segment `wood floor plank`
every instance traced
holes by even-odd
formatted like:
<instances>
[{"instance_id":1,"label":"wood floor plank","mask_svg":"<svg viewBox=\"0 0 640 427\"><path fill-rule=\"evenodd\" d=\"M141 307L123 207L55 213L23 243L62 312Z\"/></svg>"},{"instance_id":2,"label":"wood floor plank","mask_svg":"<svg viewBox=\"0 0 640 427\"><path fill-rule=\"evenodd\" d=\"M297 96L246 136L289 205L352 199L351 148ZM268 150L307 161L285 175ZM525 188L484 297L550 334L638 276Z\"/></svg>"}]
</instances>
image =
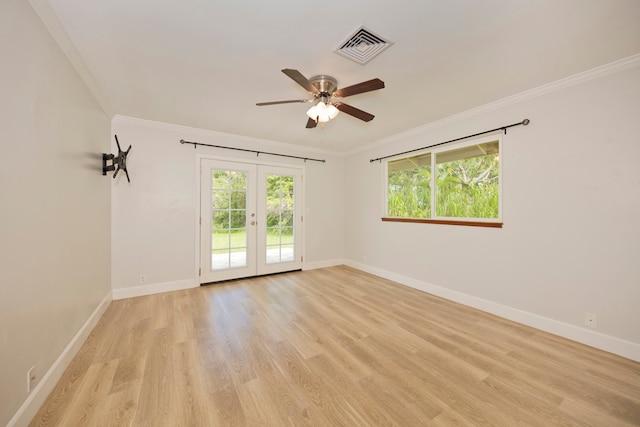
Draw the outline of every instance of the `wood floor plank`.
<instances>
[{"instance_id":1,"label":"wood floor plank","mask_svg":"<svg viewBox=\"0 0 640 427\"><path fill-rule=\"evenodd\" d=\"M121 341L128 343L119 363L115 373L110 393L115 393L124 388L128 388L128 383L132 381L141 381L143 377L147 358L147 353L150 346L150 341L153 337L150 317L136 322L129 328L128 333L124 330L121 331L122 337Z\"/></svg>"},{"instance_id":2,"label":"wood floor plank","mask_svg":"<svg viewBox=\"0 0 640 427\"><path fill-rule=\"evenodd\" d=\"M177 398L177 420L185 425L216 425L218 420L217 413L208 410L207 407L210 397L209 392L210 388L206 385L208 377L201 375L201 368L198 359L197 343L193 340L185 341L173 346L173 369L174 373L175 394Z\"/></svg>"},{"instance_id":3,"label":"wood floor plank","mask_svg":"<svg viewBox=\"0 0 640 427\"><path fill-rule=\"evenodd\" d=\"M211 395L211 399L208 405L209 410L215 414L219 421L218 424L212 424L215 425L241 426L248 425L247 420L238 395L238 388L230 386L225 386L224 388L218 389Z\"/></svg>"},{"instance_id":4,"label":"wood floor plank","mask_svg":"<svg viewBox=\"0 0 640 427\"><path fill-rule=\"evenodd\" d=\"M340 426L349 426L356 425L359 418L349 405L346 405L341 397L329 392L319 376L316 376L303 358L298 352L296 348L285 341L271 346L273 351L273 356L276 361L276 365L282 375L310 404L321 410L324 417L329 421L331 425Z\"/></svg>"},{"instance_id":5,"label":"wood floor plank","mask_svg":"<svg viewBox=\"0 0 640 427\"><path fill-rule=\"evenodd\" d=\"M112 302L32 422L30 426L342 426L516 426L640 426L640 363L607 353L445 300L345 266L232 281L198 288Z\"/></svg>"},{"instance_id":6,"label":"wood floor plank","mask_svg":"<svg viewBox=\"0 0 640 427\"><path fill-rule=\"evenodd\" d=\"M82 380L82 384L72 398L71 403L61 420L61 425L76 426L81 426L96 425L99 421L103 411L100 403L104 401L108 395L119 360L115 359L108 362L92 364L87 371Z\"/></svg>"},{"instance_id":7,"label":"wood floor plank","mask_svg":"<svg viewBox=\"0 0 640 427\"><path fill-rule=\"evenodd\" d=\"M137 409L140 396L140 392L142 383L142 379L132 381L128 381L122 385L126 384L126 387L120 387L118 391L109 394L101 405L103 409L101 411L102 415L97 419L96 426L115 427L131 425Z\"/></svg>"},{"instance_id":8,"label":"wood floor plank","mask_svg":"<svg viewBox=\"0 0 640 427\"><path fill-rule=\"evenodd\" d=\"M172 405L176 398L175 392L172 345L173 341L170 327L154 330L145 366L145 370L140 391L140 397L133 424L138 425L166 425L167 421L173 416Z\"/></svg>"},{"instance_id":9,"label":"wood floor plank","mask_svg":"<svg viewBox=\"0 0 640 427\"><path fill-rule=\"evenodd\" d=\"M621 419L617 416L607 411L600 407L594 406L583 401L576 401L568 397L561 403L560 408L563 412L573 416L577 420L579 420L579 425L594 427L610 426L621 427L630 427L640 425L640 419L636 417L628 419Z\"/></svg>"}]
</instances>

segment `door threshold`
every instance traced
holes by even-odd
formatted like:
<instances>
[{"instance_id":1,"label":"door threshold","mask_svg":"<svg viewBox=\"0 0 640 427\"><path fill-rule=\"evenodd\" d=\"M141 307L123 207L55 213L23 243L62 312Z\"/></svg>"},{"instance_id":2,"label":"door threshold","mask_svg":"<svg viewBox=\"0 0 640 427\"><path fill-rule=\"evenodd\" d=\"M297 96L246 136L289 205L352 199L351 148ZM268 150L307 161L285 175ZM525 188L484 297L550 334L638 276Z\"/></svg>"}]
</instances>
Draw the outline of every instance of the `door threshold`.
<instances>
[{"instance_id":1,"label":"door threshold","mask_svg":"<svg viewBox=\"0 0 640 427\"><path fill-rule=\"evenodd\" d=\"M214 285L233 282L262 277L279 275L294 272L299 272L303 269L293 269L295 270L290 270L279 272L265 274L261 275L257 275L249 276L238 278L228 279L217 281L202 283L201 282L200 286L205 286Z\"/></svg>"}]
</instances>

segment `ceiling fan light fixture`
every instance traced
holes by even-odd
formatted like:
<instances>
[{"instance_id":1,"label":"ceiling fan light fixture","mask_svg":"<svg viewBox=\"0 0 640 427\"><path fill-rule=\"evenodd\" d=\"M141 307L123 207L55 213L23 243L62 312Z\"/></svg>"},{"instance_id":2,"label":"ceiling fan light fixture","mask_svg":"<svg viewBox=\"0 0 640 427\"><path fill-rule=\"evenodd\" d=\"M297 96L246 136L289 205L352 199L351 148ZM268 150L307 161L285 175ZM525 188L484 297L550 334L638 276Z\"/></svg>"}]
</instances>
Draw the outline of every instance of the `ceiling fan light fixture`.
<instances>
[{"instance_id":1,"label":"ceiling fan light fixture","mask_svg":"<svg viewBox=\"0 0 640 427\"><path fill-rule=\"evenodd\" d=\"M339 112L339 111L333 104L329 103L326 105L324 101L320 101L310 108L307 112L308 117L319 122L324 123L329 121L335 118Z\"/></svg>"},{"instance_id":2,"label":"ceiling fan light fixture","mask_svg":"<svg viewBox=\"0 0 640 427\"><path fill-rule=\"evenodd\" d=\"M308 117L314 120L316 120L318 117L320 111L321 111L319 107L318 108L319 103L314 105L313 105L306 113Z\"/></svg>"},{"instance_id":3,"label":"ceiling fan light fixture","mask_svg":"<svg viewBox=\"0 0 640 427\"><path fill-rule=\"evenodd\" d=\"M321 101L316 104L316 109L315 111L317 116L322 116L326 115L326 104L322 101Z\"/></svg>"},{"instance_id":4,"label":"ceiling fan light fixture","mask_svg":"<svg viewBox=\"0 0 640 427\"><path fill-rule=\"evenodd\" d=\"M334 119L337 115L338 115L339 111L333 104L329 104L326 108L326 111L330 120Z\"/></svg>"}]
</instances>

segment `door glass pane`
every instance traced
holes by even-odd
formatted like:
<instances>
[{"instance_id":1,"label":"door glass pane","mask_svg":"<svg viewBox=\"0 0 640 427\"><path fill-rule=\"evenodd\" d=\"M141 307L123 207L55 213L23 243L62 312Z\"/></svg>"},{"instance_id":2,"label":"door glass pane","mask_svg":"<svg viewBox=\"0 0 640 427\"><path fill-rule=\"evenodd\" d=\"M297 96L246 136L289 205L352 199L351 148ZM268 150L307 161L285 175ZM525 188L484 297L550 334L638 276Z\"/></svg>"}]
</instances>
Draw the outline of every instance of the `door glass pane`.
<instances>
[{"instance_id":1,"label":"door glass pane","mask_svg":"<svg viewBox=\"0 0 640 427\"><path fill-rule=\"evenodd\" d=\"M229 229L229 210L227 209L217 210L219 209L212 209L212 229L216 230L220 230L224 232Z\"/></svg>"},{"instance_id":2,"label":"door glass pane","mask_svg":"<svg viewBox=\"0 0 640 427\"><path fill-rule=\"evenodd\" d=\"M231 194L230 202L232 210L233 209L246 209L246 191L232 191Z\"/></svg>"},{"instance_id":3,"label":"door glass pane","mask_svg":"<svg viewBox=\"0 0 640 427\"><path fill-rule=\"evenodd\" d=\"M229 250L212 250L212 270L216 270L227 269L229 268Z\"/></svg>"},{"instance_id":4,"label":"door glass pane","mask_svg":"<svg viewBox=\"0 0 640 427\"><path fill-rule=\"evenodd\" d=\"M283 262L289 262L295 259L293 240L294 232L294 176L270 174L268 173L266 181L266 192L267 196L266 203L266 260L267 264Z\"/></svg>"},{"instance_id":5,"label":"door glass pane","mask_svg":"<svg viewBox=\"0 0 640 427\"><path fill-rule=\"evenodd\" d=\"M280 262L287 262L294 261L295 257L294 256L294 248L293 244L285 245L283 244L281 247L281 255L280 253L281 258Z\"/></svg>"},{"instance_id":6,"label":"door glass pane","mask_svg":"<svg viewBox=\"0 0 640 427\"><path fill-rule=\"evenodd\" d=\"M246 173L241 171L225 170L212 170L212 203L211 207L212 235L212 260L211 265L213 270L220 270L243 267L247 266L246 200L247 196Z\"/></svg>"},{"instance_id":7,"label":"door glass pane","mask_svg":"<svg viewBox=\"0 0 640 427\"><path fill-rule=\"evenodd\" d=\"M212 193L212 209L227 209L229 206L229 192L222 190L214 190Z\"/></svg>"},{"instance_id":8,"label":"door glass pane","mask_svg":"<svg viewBox=\"0 0 640 427\"><path fill-rule=\"evenodd\" d=\"M267 264L271 264L280 262L280 247L278 246L267 246L266 251L266 260Z\"/></svg>"},{"instance_id":9,"label":"door glass pane","mask_svg":"<svg viewBox=\"0 0 640 427\"><path fill-rule=\"evenodd\" d=\"M293 227L282 227L281 229L280 238L280 242L282 245L293 244L294 242L294 232Z\"/></svg>"},{"instance_id":10,"label":"door glass pane","mask_svg":"<svg viewBox=\"0 0 640 427\"><path fill-rule=\"evenodd\" d=\"M230 221L231 227L232 229L237 230L244 229L246 222L246 211L242 210L233 210L230 212L231 216Z\"/></svg>"}]
</instances>

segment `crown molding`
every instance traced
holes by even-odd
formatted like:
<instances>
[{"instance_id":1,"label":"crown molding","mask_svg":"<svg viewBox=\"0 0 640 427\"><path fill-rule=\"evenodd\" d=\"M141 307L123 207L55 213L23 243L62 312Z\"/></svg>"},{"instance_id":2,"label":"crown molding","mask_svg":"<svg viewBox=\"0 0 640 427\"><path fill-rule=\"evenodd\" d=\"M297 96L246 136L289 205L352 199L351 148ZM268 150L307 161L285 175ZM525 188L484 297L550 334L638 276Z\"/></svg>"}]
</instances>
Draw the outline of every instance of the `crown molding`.
<instances>
[{"instance_id":1,"label":"crown molding","mask_svg":"<svg viewBox=\"0 0 640 427\"><path fill-rule=\"evenodd\" d=\"M400 141L413 136L421 134L427 131L448 125L495 110L567 88L632 68L640 66L640 53L565 78L528 90L498 100L424 125L378 140L344 154L346 156L352 155L391 143Z\"/></svg>"},{"instance_id":2,"label":"crown molding","mask_svg":"<svg viewBox=\"0 0 640 427\"><path fill-rule=\"evenodd\" d=\"M63 26L47 0L28 0L31 6L68 59L106 115L111 119L114 115L113 110L97 84Z\"/></svg>"}]
</instances>

